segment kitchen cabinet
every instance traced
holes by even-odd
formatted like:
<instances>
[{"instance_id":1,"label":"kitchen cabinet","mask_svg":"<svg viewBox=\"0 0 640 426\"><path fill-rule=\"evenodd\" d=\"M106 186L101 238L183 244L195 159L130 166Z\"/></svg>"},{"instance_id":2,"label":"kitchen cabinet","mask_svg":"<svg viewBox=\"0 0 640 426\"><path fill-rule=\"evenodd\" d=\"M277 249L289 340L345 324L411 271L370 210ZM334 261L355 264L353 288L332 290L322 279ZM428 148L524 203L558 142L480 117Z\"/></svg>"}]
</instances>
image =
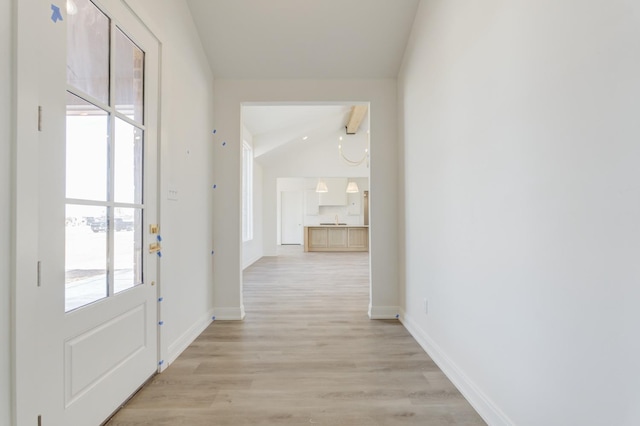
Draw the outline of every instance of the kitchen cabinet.
<instances>
[{"instance_id":1,"label":"kitchen cabinet","mask_svg":"<svg viewBox=\"0 0 640 426\"><path fill-rule=\"evenodd\" d=\"M347 205L347 195L346 190L348 179L346 178L325 178L324 181L329 191L325 193L319 193L319 206L343 206Z\"/></svg>"},{"instance_id":2,"label":"kitchen cabinet","mask_svg":"<svg viewBox=\"0 0 640 426\"><path fill-rule=\"evenodd\" d=\"M304 194L305 208L305 215L311 216L315 216L319 214L319 193L315 192L315 190L306 190Z\"/></svg>"},{"instance_id":3,"label":"kitchen cabinet","mask_svg":"<svg viewBox=\"0 0 640 426\"><path fill-rule=\"evenodd\" d=\"M334 249L342 249L348 247L348 230L343 227L331 227L326 229L327 233L327 248Z\"/></svg>"},{"instance_id":4,"label":"kitchen cabinet","mask_svg":"<svg viewBox=\"0 0 640 426\"><path fill-rule=\"evenodd\" d=\"M364 226L326 225L320 226L308 226L304 228L304 234L305 252L322 251L326 252L333 251L368 251L368 227Z\"/></svg>"},{"instance_id":5,"label":"kitchen cabinet","mask_svg":"<svg viewBox=\"0 0 640 426\"><path fill-rule=\"evenodd\" d=\"M361 249L364 251L368 250L368 228L364 227L350 227L348 230L348 237L347 246L352 249Z\"/></svg>"}]
</instances>

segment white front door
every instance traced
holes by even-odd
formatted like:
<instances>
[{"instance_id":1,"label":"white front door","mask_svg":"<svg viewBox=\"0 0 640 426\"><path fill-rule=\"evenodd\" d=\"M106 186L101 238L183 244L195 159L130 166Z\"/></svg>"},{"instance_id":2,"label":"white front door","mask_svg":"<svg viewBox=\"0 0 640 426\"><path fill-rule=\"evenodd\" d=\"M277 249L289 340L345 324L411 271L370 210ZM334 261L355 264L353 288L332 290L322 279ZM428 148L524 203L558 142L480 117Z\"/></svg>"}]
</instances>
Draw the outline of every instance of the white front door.
<instances>
[{"instance_id":1,"label":"white front door","mask_svg":"<svg viewBox=\"0 0 640 426\"><path fill-rule=\"evenodd\" d=\"M18 249L16 268L16 410L17 424L83 426L99 424L158 369L157 271L159 255L148 250L158 237L149 226L157 223L157 183L158 42L120 0L79 0L67 1L21 0L18 4L18 56L16 184L16 242ZM38 109L40 120L30 120Z\"/></svg>"},{"instance_id":2,"label":"white front door","mask_svg":"<svg viewBox=\"0 0 640 426\"><path fill-rule=\"evenodd\" d=\"M281 194L281 245L299 245L303 244L303 191L283 191Z\"/></svg>"}]
</instances>

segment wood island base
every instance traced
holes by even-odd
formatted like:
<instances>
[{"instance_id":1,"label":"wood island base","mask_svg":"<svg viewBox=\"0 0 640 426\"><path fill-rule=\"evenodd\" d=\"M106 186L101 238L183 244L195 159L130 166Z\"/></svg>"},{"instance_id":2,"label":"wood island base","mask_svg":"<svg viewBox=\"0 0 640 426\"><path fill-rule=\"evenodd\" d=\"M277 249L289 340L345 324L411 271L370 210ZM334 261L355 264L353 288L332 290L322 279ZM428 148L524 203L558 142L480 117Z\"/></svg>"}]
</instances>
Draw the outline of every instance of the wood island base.
<instances>
[{"instance_id":1,"label":"wood island base","mask_svg":"<svg viewBox=\"0 0 640 426\"><path fill-rule=\"evenodd\" d=\"M365 252L369 250L368 235L368 226L334 225L322 225L318 226L304 226L304 252L350 252L363 251Z\"/></svg>"}]
</instances>

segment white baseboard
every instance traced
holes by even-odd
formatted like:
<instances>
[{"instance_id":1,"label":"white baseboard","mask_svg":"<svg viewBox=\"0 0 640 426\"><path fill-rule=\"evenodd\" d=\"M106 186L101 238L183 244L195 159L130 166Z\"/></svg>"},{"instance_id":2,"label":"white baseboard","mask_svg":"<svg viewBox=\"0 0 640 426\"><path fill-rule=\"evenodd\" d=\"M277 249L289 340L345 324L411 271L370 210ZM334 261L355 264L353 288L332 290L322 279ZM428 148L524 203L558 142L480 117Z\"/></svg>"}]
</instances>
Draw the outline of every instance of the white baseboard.
<instances>
[{"instance_id":1,"label":"white baseboard","mask_svg":"<svg viewBox=\"0 0 640 426\"><path fill-rule=\"evenodd\" d=\"M462 394L489 426L513 426L514 422L486 395L478 387L446 354L428 335L418 324L409 317L407 317L405 312L401 311L400 316L400 320L405 327L443 372Z\"/></svg>"},{"instance_id":2,"label":"white baseboard","mask_svg":"<svg viewBox=\"0 0 640 426\"><path fill-rule=\"evenodd\" d=\"M374 306L370 305L368 314L370 319L397 319L399 312L399 306Z\"/></svg>"},{"instance_id":3,"label":"white baseboard","mask_svg":"<svg viewBox=\"0 0 640 426\"><path fill-rule=\"evenodd\" d=\"M183 351L210 325L213 320L213 309L207 312L205 317L195 323L188 329L174 342L168 346L167 353L167 358L163 370L169 365L174 362Z\"/></svg>"},{"instance_id":4,"label":"white baseboard","mask_svg":"<svg viewBox=\"0 0 640 426\"><path fill-rule=\"evenodd\" d=\"M259 260L263 257L262 255L258 255L248 260L243 266L243 270L247 268Z\"/></svg>"},{"instance_id":5,"label":"white baseboard","mask_svg":"<svg viewBox=\"0 0 640 426\"><path fill-rule=\"evenodd\" d=\"M214 307L213 312L213 316L214 314L216 320L226 321L243 320L245 316L244 307L243 305L239 307Z\"/></svg>"}]
</instances>

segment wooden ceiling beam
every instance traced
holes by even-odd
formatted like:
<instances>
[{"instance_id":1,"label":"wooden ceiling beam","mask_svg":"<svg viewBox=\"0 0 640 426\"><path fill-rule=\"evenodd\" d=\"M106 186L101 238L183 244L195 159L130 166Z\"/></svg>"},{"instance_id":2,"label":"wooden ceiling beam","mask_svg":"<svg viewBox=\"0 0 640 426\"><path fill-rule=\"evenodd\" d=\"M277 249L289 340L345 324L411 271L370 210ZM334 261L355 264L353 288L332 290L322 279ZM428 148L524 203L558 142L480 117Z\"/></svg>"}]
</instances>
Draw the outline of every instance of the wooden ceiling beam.
<instances>
[{"instance_id":1,"label":"wooden ceiling beam","mask_svg":"<svg viewBox=\"0 0 640 426\"><path fill-rule=\"evenodd\" d=\"M349 120L346 127L346 134L356 134L366 114L368 109L368 105L356 105L352 107L352 108Z\"/></svg>"}]
</instances>

